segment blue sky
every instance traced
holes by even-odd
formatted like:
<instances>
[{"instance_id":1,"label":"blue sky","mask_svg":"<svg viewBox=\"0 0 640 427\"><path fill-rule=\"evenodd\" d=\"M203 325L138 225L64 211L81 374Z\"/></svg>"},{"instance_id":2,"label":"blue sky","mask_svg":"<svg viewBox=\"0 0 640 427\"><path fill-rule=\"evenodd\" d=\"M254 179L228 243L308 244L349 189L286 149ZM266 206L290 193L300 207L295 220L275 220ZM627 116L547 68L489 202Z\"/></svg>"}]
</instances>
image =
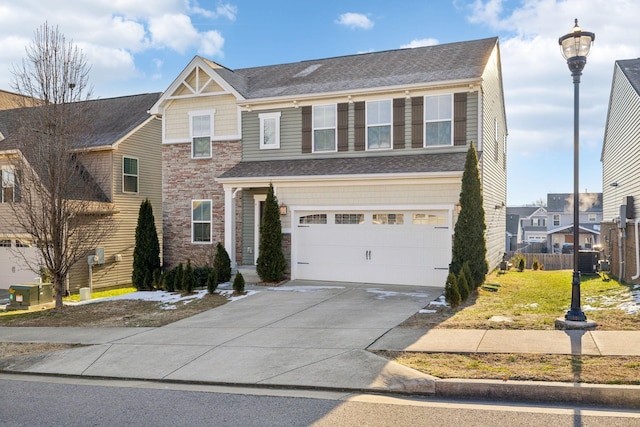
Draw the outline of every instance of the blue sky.
<instances>
[{"instance_id":1,"label":"blue sky","mask_svg":"<svg viewBox=\"0 0 640 427\"><path fill-rule=\"evenodd\" d=\"M92 66L91 75L95 97L102 98L148 92L164 91L195 55L201 55L232 69L498 36L500 41L508 127L508 205L523 205L546 199L546 193L573 192L573 87L571 77L558 46L558 37L568 32L577 17L583 30L596 32L596 40L582 78L580 120L580 191L602 191L600 155L613 69L615 60L640 57L640 45L635 31L640 10L640 2L632 0L383 0L351 1L271 0L116 0L0 0L0 89L12 90L11 67L25 56L24 48L32 40L34 30L46 21L82 48Z\"/></svg>"}]
</instances>

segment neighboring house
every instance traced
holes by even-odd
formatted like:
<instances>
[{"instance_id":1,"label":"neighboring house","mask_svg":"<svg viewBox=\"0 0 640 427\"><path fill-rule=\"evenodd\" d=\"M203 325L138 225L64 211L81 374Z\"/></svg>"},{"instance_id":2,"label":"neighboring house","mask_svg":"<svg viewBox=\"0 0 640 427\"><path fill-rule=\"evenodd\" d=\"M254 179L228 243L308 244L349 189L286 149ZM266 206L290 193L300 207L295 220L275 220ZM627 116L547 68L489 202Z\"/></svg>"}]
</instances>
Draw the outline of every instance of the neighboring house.
<instances>
[{"instance_id":1,"label":"neighboring house","mask_svg":"<svg viewBox=\"0 0 640 427\"><path fill-rule=\"evenodd\" d=\"M5 110L23 107L33 105L37 105L37 101L30 97L14 93L0 89L0 110Z\"/></svg>"},{"instance_id":2,"label":"neighboring house","mask_svg":"<svg viewBox=\"0 0 640 427\"><path fill-rule=\"evenodd\" d=\"M90 150L89 158L91 165L81 165L92 169L85 176L87 183L97 184L95 201L102 203L107 203L113 210L117 228L113 235L94 252L100 256L99 264L92 267L92 283L94 289L130 284L137 218L140 205L145 198L149 198L153 207L158 233L162 238L161 167L161 121L150 115L148 111L160 97L160 93L154 93L88 101L84 101L95 116L88 143ZM9 250L6 246L22 246L31 258L37 260L38 252L30 236L20 232L12 222L13 212L7 202L20 203L21 198L18 175L8 158L16 153L16 145L12 137L16 131L14 126L19 109L0 111L0 168L2 172L2 196L0 203L0 288L8 288L11 284L31 282L36 274L24 268L21 262ZM86 258L80 261L70 272L68 288L72 291L89 285L89 266Z\"/></svg>"},{"instance_id":3,"label":"neighboring house","mask_svg":"<svg viewBox=\"0 0 640 427\"><path fill-rule=\"evenodd\" d=\"M521 225L519 215L512 213L508 213L511 208L507 208L506 221L506 241L505 252L514 251L518 249L518 240L522 234Z\"/></svg>"},{"instance_id":4,"label":"neighboring house","mask_svg":"<svg viewBox=\"0 0 640 427\"><path fill-rule=\"evenodd\" d=\"M516 238L516 247L509 250L514 250L522 247L528 244L535 243L541 243L546 244L547 240L547 211L545 207L539 206L523 206L521 207L507 207L507 223L508 225L511 217L511 221L517 221L517 228L512 224L511 229L507 228L507 231L513 233L517 230Z\"/></svg>"},{"instance_id":5,"label":"neighboring house","mask_svg":"<svg viewBox=\"0 0 640 427\"><path fill-rule=\"evenodd\" d=\"M169 268L189 259L197 264L211 262L216 242L223 242L235 265L255 265L259 252L259 227L268 185L273 184L280 205L284 247L292 279L444 286L451 257L452 239L466 154L471 143L478 149L486 224L487 257L490 268L497 268L505 250L506 152L507 131L498 39L489 39L363 54L244 69L231 70L201 57L195 57L164 93L151 112L163 118L163 146L164 262Z\"/></svg>"},{"instance_id":6,"label":"neighboring house","mask_svg":"<svg viewBox=\"0 0 640 427\"><path fill-rule=\"evenodd\" d=\"M640 279L640 245L638 237L638 230L640 202L640 59L617 60L614 65L612 85L601 157L603 169L603 194L604 198L602 227L605 255L611 262L612 274L624 281L638 283Z\"/></svg>"},{"instance_id":7,"label":"neighboring house","mask_svg":"<svg viewBox=\"0 0 640 427\"><path fill-rule=\"evenodd\" d=\"M547 212L548 216L547 227L548 243L553 253L569 253L573 251L573 231L574 213L573 204L574 198L573 193L549 193L547 197ZM603 193L579 193L580 204L579 211L579 239L578 246L579 250L592 250L600 244L600 225L603 215Z\"/></svg>"}]
</instances>

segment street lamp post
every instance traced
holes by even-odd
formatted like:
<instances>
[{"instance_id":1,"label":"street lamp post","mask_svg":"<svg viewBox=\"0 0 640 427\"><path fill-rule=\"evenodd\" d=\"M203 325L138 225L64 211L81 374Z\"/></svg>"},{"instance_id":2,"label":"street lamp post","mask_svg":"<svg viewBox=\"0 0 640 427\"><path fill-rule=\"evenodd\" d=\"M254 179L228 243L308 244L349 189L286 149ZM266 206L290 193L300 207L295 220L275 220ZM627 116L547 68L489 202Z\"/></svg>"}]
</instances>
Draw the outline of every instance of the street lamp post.
<instances>
[{"instance_id":1,"label":"street lamp post","mask_svg":"<svg viewBox=\"0 0 640 427\"><path fill-rule=\"evenodd\" d=\"M586 316L580 306L580 283L579 260L579 90L580 78L592 44L595 38L595 33L582 31L578 24L579 20L575 19L575 26L569 33L559 38L562 54L566 60L573 79L574 89L574 170L573 235L573 272L572 287L571 307L564 318L569 321L586 321Z\"/></svg>"}]
</instances>

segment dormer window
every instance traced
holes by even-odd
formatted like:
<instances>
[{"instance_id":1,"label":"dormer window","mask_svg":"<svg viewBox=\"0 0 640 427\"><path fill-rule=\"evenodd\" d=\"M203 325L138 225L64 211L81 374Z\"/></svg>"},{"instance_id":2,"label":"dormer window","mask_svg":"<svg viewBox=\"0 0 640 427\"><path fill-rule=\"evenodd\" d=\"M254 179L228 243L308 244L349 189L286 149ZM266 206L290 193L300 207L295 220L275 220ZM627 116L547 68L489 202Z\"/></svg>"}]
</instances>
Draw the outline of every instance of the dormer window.
<instances>
[{"instance_id":1,"label":"dormer window","mask_svg":"<svg viewBox=\"0 0 640 427\"><path fill-rule=\"evenodd\" d=\"M367 132L367 150L391 149L391 133L392 111L391 100L383 100L381 101L371 101L366 104Z\"/></svg>"},{"instance_id":2,"label":"dormer window","mask_svg":"<svg viewBox=\"0 0 640 427\"><path fill-rule=\"evenodd\" d=\"M329 104L327 105L317 105L313 107L313 152L333 152L337 151L336 145L337 135L337 126L336 121L337 115L336 108L336 104Z\"/></svg>"},{"instance_id":3,"label":"dormer window","mask_svg":"<svg viewBox=\"0 0 640 427\"><path fill-rule=\"evenodd\" d=\"M190 128L192 147L191 151L192 155L192 158L212 158L211 147L211 141L213 134L213 119L215 110L209 111L189 112L190 120Z\"/></svg>"}]
</instances>

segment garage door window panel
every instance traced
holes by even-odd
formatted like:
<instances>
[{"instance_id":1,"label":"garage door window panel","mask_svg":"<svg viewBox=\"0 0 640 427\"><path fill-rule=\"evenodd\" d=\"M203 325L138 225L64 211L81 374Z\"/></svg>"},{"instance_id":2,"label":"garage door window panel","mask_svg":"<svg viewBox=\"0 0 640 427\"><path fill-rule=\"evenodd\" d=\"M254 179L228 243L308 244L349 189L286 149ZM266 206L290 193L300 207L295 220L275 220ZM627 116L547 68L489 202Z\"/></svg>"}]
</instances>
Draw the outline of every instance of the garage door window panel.
<instances>
[{"instance_id":1,"label":"garage door window panel","mask_svg":"<svg viewBox=\"0 0 640 427\"><path fill-rule=\"evenodd\" d=\"M372 221L373 219L373 224L378 225L404 225L404 214L388 213L390 214L373 214Z\"/></svg>"},{"instance_id":2,"label":"garage door window panel","mask_svg":"<svg viewBox=\"0 0 640 427\"><path fill-rule=\"evenodd\" d=\"M339 224L343 225L344 224L358 225L364 223L364 214L355 213L348 213L344 214L335 214L335 224Z\"/></svg>"},{"instance_id":3,"label":"garage door window panel","mask_svg":"<svg viewBox=\"0 0 640 427\"><path fill-rule=\"evenodd\" d=\"M327 224L327 215L325 214L310 214L312 215L301 216L299 220L299 224L303 225L306 224Z\"/></svg>"},{"instance_id":4,"label":"garage door window panel","mask_svg":"<svg viewBox=\"0 0 640 427\"><path fill-rule=\"evenodd\" d=\"M413 213L413 225L432 225L436 226L440 225L447 225L447 217L443 214L437 214L417 213Z\"/></svg>"}]
</instances>

